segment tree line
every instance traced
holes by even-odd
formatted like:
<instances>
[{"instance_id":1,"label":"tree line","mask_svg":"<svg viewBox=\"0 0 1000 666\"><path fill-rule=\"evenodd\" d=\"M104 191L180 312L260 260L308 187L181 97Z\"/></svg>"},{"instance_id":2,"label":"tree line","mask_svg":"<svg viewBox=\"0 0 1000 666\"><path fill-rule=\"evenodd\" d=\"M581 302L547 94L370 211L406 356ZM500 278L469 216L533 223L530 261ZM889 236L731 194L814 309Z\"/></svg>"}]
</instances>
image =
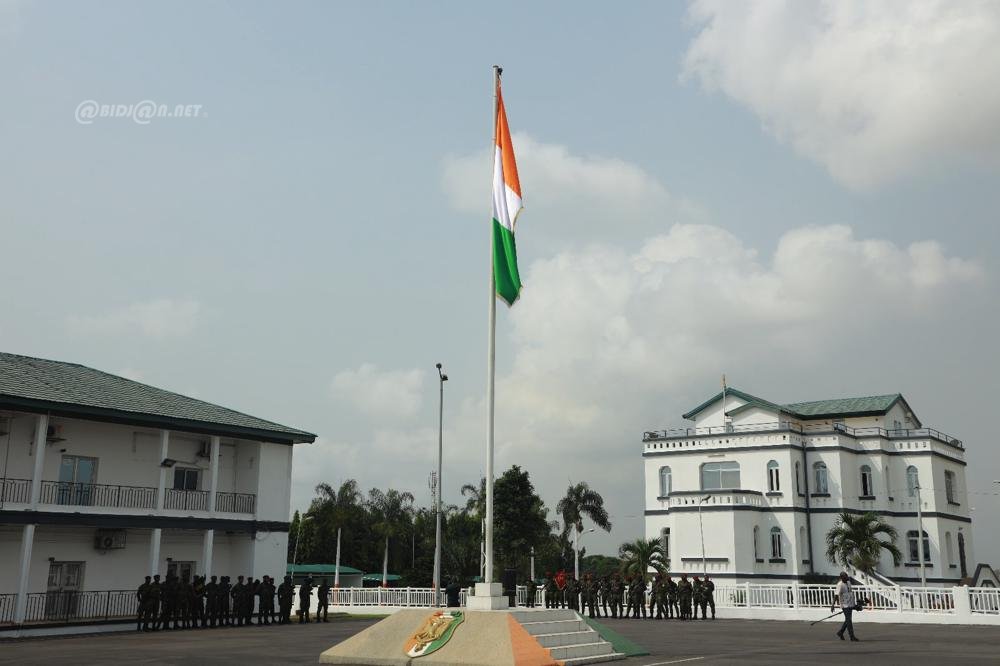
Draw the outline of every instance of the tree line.
<instances>
[{"instance_id":1,"label":"tree line","mask_svg":"<svg viewBox=\"0 0 1000 666\"><path fill-rule=\"evenodd\" d=\"M296 511L290 525L287 561L302 564L335 562L337 530L341 529L341 564L370 573L387 571L402 576L401 585L428 586L432 583L436 521L434 506L417 506L413 493L391 489L373 488L363 493L355 479L349 479L336 488L326 483L319 484L308 509L303 513ZM517 570L519 581L529 576L530 558L534 552L536 578L546 571L572 570L574 563L573 532L583 532L585 519L606 532L612 527L602 496L585 482L572 484L558 503L554 516L535 490L527 471L515 464L494 481L494 581L507 567ZM484 477L475 484L464 484L461 489L465 505L446 504L442 505L442 579L454 577L466 585L480 575L486 497ZM620 569L620 560L603 556L588 557L581 544L581 563L592 571Z\"/></svg>"}]
</instances>

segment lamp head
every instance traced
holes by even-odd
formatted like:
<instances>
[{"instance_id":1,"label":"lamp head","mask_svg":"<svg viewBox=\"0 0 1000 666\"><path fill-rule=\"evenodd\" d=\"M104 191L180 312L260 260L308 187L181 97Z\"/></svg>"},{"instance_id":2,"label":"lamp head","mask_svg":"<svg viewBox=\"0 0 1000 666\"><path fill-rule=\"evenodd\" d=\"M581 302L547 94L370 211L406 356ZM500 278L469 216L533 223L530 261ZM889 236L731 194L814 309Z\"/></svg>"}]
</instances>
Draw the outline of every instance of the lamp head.
<instances>
[{"instance_id":1,"label":"lamp head","mask_svg":"<svg viewBox=\"0 0 1000 666\"><path fill-rule=\"evenodd\" d=\"M436 366L436 368L440 370L442 368L442 364L441 363L437 363Z\"/></svg>"}]
</instances>

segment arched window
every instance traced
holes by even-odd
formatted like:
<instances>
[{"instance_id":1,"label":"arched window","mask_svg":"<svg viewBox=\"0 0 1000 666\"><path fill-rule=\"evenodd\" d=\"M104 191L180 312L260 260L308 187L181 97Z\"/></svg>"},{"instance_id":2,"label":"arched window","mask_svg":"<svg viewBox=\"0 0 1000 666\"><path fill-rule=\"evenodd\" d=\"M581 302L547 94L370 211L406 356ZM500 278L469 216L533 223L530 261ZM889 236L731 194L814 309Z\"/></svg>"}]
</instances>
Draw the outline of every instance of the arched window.
<instances>
[{"instance_id":1,"label":"arched window","mask_svg":"<svg viewBox=\"0 0 1000 666\"><path fill-rule=\"evenodd\" d=\"M797 494L802 494L801 479L801 467L799 462L796 462L794 467L795 473L795 486Z\"/></svg>"},{"instance_id":2,"label":"arched window","mask_svg":"<svg viewBox=\"0 0 1000 666\"><path fill-rule=\"evenodd\" d=\"M870 465L862 465L860 469L861 495L866 497L873 496L874 494L872 479L872 471Z\"/></svg>"},{"instance_id":3,"label":"arched window","mask_svg":"<svg viewBox=\"0 0 1000 666\"><path fill-rule=\"evenodd\" d=\"M664 466L659 469L660 497L667 497L671 491L671 470L669 466Z\"/></svg>"},{"instance_id":4,"label":"arched window","mask_svg":"<svg viewBox=\"0 0 1000 666\"><path fill-rule=\"evenodd\" d=\"M946 532L945 535L946 559L946 563L949 568L955 564L953 547L952 540L952 536L950 532Z\"/></svg>"},{"instance_id":5,"label":"arched window","mask_svg":"<svg viewBox=\"0 0 1000 666\"><path fill-rule=\"evenodd\" d=\"M768 492L780 492L779 466L777 462L772 460L767 463Z\"/></svg>"},{"instance_id":6,"label":"arched window","mask_svg":"<svg viewBox=\"0 0 1000 666\"><path fill-rule=\"evenodd\" d=\"M779 527L773 527L770 532L771 540L771 555L772 559L778 559L782 558L782 544L781 531Z\"/></svg>"},{"instance_id":7,"label":"arched window","mask_svg":"<svg viewBox=\"0 0 1000 666\"><path fill-rule=\"evenodd\" d=\"M918 533L915 529L907 532L909 562L919 562L919 554ZM923 533L923 552L924 562L931 562L929 540L926 530Z\"/></svg>"},{"instance_id":8,"label":"arched window","mask_svg":"<svg viewBox=\"0 0 1000 666\"><path fill-rule=\"evenodd\" d=\"M704 463L701 468L701 485L702 490L736 489L740 488L740 468L738 463L734 461L728 462Z\"/></svg>"},{"instance_id":9,"label":"arched window","mask_svg":"<svg viewBox=\"0 0 1000 666\"><path fill-rule=\"evenodd\" d=\"M754 526L752 531L753 541L753 549L755 561L760 559L759 548L759 526Z\"/></svg>"},{"instance_id":10,"label":"arched window","mask_svg":"<svg viewBox=\"0 0 1000 666\"><path fill-rule=\"evenodd\" d=\"M828 480L828 472L826 464L822 462L816 462L813 466L814 471L815 489L814 493L829 493Z\"/></svg>"},{"instance_id":11,"label":"arched window","mask_svg":"<svg viewBox=\"0 0 1000 666\"><path fill-rule=\"evenodd\" d=\"M912 465L907 467L906 474L908 495L911 497L915 497L918 484L919 486L918 472L916 467Z\"/></svg>"},{"instance_id":12,"label":"arched window","mask_svg":"<svg viewBox=\"0 0 1000 666\"><path fill-rule=\"evenodd\" d=\"M966 553L965 538L960 528L957 536L959 555L959 564L962 579L968 577L968 573L966 559Z\"/></svg>"}]
</instances>

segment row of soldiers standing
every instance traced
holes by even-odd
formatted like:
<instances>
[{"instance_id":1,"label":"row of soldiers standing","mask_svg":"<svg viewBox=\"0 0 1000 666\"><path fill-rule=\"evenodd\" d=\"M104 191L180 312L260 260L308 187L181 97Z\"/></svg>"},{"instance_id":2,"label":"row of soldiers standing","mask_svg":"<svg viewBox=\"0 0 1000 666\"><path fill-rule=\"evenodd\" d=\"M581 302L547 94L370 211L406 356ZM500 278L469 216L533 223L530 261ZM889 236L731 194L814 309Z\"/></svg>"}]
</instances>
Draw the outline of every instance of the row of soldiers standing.
<instances>
[{"instance_id":1,"label":"row of soldiers standing","mask_svg":"<svg viewBox=\"0 0 1000 666\"><path fill-rule=\"evenodd\" d=\"M138 610L137 631L155 631L160 629L207 628L252 625L255 606L258 626L274 623L287 624L290 620L295 590L290 576L285 576L283 583L275 587L273 578L269 576L258 579L238 575L236 584L232 584L229 576L211 576L209 582L203 575L187 582L169 573L162 584L159 575L145 577L145 581L137 590ZM309 598L313 589L310 578L305 585L300 586L300 622L308 620ZM325 607L324 600L328 597L329 589L325 581L319 590L320 608ZM275 611L275 597L278 601L278 612Z\"/></svg>"},{"instance_id":2,"label":"row of soldiers standing","mask_svg":"<svg viewBox=\"0 0 1000 666\"><path fill-rule=\"evenodd\" d=\"M676 582L669 576L657 573L648 589L644 576L627 575L624 579L617 573L610 576L595 577L587 572L579 582L572 575L547 573L543 587L546 608L568 608L582 612L587 611L590 617L601 617L602 608L604 617L667 619L697 619L699 607L702 619L707 619L707 610L711 608L711 617L715 620L714 583L706 574L703 581L696 575L689 581L686 573ZM534 581L527 581L527 607L534 607L537 587Z\"/></svg>"}]
</instances>

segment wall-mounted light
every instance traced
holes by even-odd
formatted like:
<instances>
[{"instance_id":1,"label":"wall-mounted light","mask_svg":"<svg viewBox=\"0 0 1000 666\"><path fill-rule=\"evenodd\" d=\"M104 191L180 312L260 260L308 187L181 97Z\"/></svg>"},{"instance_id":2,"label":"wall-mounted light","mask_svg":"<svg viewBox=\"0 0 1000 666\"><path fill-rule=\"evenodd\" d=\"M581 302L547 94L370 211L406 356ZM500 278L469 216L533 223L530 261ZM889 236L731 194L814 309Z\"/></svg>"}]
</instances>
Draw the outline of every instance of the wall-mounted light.
<instances>
[{"instance_id":1,"label":"wall-mounted light","mask_svg":"<svg viewBox=\"0 0 1000 666\"><path fill-rule=\"evenodd\" d=\"M177 460L170 458L164 458L160 464L161 467L168 468L172 467L177 464Z\"/></svg>"},{"instance_id":2,"label":"wall-mounted light","mask_svg":"<svg viewBox=\"0 0 1000 666\"><path fill-rule=\"evenodd\" d=\"M49 558L48 556L48 561L50 562L54 562L55 560L55 558L50 556Z\"/></svg>"}]
</instances>

